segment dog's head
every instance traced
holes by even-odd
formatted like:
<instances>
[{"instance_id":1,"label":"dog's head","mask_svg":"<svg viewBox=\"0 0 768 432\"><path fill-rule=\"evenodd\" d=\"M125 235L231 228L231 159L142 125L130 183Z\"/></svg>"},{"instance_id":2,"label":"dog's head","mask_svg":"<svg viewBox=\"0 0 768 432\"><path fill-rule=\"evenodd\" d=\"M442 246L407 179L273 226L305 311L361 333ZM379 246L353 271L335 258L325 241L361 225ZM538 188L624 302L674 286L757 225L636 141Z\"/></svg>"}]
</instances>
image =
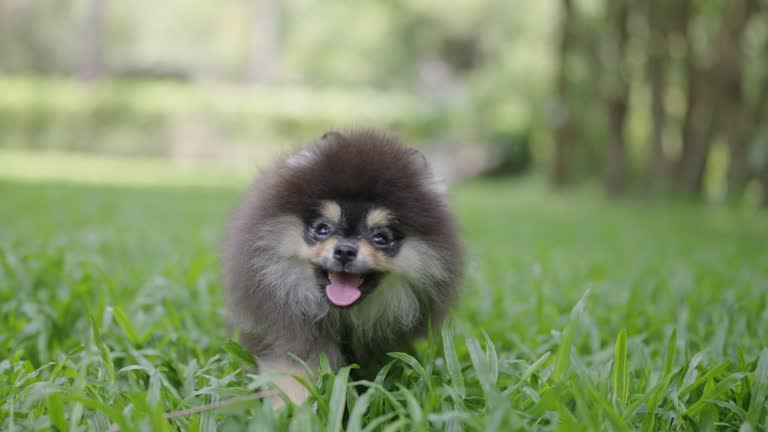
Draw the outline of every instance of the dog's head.
<instances>
[{"instance_id":1,"label":"dog's head","mask_svg":"<svg viewBox=\"0 0 768 432\"><path fill-rule=\"evenodd\" d=\"M461 271L461 259L454 220L422 154L403 145L394 138L374 132L359 131L344 133L329 133L312 146L288 158L265 178L251 202L244 205L252 210L241 213L249 241L250 265L254 277L260 278L260 286L268 289L288 307L293 307L311 315L369 309L368 315L417 314L422 301L450 302Z\"/></svg>"}]
</instances>

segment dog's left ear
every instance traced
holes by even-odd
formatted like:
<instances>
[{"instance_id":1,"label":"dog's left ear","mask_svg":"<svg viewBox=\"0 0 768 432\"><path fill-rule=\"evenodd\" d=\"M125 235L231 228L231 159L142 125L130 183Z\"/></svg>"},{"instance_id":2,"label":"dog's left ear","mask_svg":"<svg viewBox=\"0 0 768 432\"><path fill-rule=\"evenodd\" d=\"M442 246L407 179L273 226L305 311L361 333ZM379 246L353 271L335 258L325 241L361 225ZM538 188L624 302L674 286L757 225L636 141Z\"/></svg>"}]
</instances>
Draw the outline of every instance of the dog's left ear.
<instances>
[{"instance_id":1,"label":"dog's left ear","mask_svg":"<svg viewBox=\"0 0 768 432\"><path fill-rule=\"evenodd\" d=\"M427 158L420 150L408 147L410 159L414 162L421 172L423 181L426 186L434 192L440 195L444 195L447 191L447 184L445 180L436 176Z\"/></svg>"},{"instance_id":2,"label":"dog's left ear","mask_svg":"<svg viewBox=\"0 0 768 432\"><path fill-rule=\"evenodd\" d=\"M420 168L425 169L431 171L429 163L425 155L420 151L414 148L409 147L408 150L412 160L417 163Z\"/></svg>"}]
</instances>

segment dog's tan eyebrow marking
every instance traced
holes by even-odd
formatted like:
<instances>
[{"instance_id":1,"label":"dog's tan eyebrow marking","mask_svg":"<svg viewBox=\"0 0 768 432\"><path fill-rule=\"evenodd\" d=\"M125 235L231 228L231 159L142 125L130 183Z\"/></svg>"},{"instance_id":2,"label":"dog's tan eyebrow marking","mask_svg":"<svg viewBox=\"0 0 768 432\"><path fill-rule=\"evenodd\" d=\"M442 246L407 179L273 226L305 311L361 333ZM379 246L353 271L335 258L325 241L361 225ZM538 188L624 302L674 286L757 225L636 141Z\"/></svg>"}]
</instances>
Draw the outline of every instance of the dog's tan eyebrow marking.
<instances>
[{"instance_id":1,"label":"dog's tan eyebrow marking","mask_svg":"<svg viewBox=\"0 0 768 432\"><path fill-rule=\"evenodd\" d=\"M388 210L384 208L374 208L369 211L366 218L366 222L369 227L372 227L386 225L394 220L394 215Z\"/></svg>"},{"instance_id":2,"label":"dog's tan eyebrow marking","mask_svg":"<svg viewBox=\"0 0 768 432\"><path fill-rule=\"evenodd\" d=\"M338 223L341 217L341 209L337 202L331 201L322 201L320 208L320 214L335 223Z\"/></svg>"}]
</instances>

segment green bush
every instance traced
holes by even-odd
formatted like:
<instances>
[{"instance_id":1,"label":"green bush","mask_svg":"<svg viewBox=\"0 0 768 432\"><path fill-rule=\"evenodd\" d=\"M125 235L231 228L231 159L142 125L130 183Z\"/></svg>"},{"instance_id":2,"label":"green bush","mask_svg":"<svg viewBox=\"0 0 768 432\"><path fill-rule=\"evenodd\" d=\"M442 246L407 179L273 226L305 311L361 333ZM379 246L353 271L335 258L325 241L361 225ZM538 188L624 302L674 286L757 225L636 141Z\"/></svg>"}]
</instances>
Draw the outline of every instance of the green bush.
<instances>
[{"instance_id":1,"label":"green bush","mask_svg":"<svg viewBox=\"0 0 768 432\"><path fill-rule=\"evenodd\" d=\"M532 152L530 146L530 133L525 130L519 131L499 131L492 135L490 143L490 149L497 163L485 175L492 176L505 176L518 175L527 171L530 167L532 163Z\"/></svg>"},{"instance_id":2,"label":"green bush","mask_svg":"<svg viewBox=\"0 0 768 432\"><path fill-rule=\"evenodd\" d=\"M271 88L162 82L109 81L89 86L73 81L24 78L0 78L0 147L86 151L108 153L150 155L165 155L169 153L178 129L190 126L203 127L211 132L208 144L214 146L234 143L257 146L280 146L301 144L330 128L362 126L388 128L412 138L418 138L423 109L408 95L368 90L311 89L296 87Z\"/></svg>"}]
</instances>

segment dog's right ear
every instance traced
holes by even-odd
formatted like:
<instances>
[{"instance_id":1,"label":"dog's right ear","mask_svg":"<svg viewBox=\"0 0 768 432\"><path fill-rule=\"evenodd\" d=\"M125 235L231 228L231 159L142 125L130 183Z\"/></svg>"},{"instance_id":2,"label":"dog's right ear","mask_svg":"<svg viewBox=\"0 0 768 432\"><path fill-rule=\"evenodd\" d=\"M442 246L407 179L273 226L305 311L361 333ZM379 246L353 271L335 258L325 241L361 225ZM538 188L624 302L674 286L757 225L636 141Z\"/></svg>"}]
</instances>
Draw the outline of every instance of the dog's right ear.
<instances>
[{"instance_id":1,"label":"dog's right ear","mask_svg":"<svg viewBox=\"0 0 768 432\"><path fill-rule=\"evenodd\" d=\"M335 140L343 139L343 135L340 132L336 131L329 131L325 133L321 136L320 140L325 142Z\"/></svg>"},{"instance_id":2,"label":"dog's right ear","mask_svg":"<svg viewBox=\"0 0 768 432\"><path fill-rule=\"evenodd\" d=\"M305 166L311 163L316 154L316 150L311 147L311 146L294 154L287 158L286 163L289 166L296 167ZM336 131L326 131L315 144L326 145L331 142L343 140L344 139L344 135Z\"/></svg>"}]
</instances>

